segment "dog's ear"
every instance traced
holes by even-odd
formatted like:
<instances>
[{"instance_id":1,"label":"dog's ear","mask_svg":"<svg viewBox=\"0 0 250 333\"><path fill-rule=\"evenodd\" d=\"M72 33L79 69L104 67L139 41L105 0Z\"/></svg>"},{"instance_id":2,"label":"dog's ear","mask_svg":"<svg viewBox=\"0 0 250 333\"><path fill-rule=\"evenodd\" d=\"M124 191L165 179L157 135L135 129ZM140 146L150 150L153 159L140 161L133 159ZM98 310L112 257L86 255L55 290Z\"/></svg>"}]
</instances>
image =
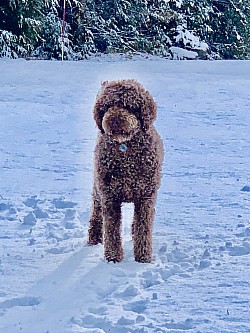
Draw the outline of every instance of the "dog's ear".
<instances>
[{"instance_id":1,"label":"dog's ear","mask_svg":"<svg viewBox=\"0 0 250 333\"><path fill-rule=\"evenodd\" d=\"M153 97L152 96L149 92L144 90L144 87L142 93L141 91L142 96L142 100L140 116L142 125L142 129L145 133L153 123L155 121L157 114L157 107Z\"/></svg>"},{"instance_id":2,"label":"dog's ear","mask_svg":"<svg viewBox=\"0 0 250 333\"><path fill-rule=\"evenodd\" d=\"M98 93L96 99L95 104L93 109L93 113L94 119L96 122L97 126L102 133L104 133L104 130L102 126L102 122L104 115L107 111L110 106L110 99L112 99L112 98L108 92L108 87L110 84L110 82L108 81L102 81L101 84L101 88Z\"/></svg>"},{"instance_id":3,"label":"dog's ear","mask_svg":"<svg viewBox=\"0 0 250 333\"><path fill-rule=\"evenodd\" d=\"M96 100L96 102L93 109L94 119L96 122L97 126L102 133L104 133L104 130L102 126L102 120L104 115L106 111L106 108L104 103L103 102L103 95L101 96L102 98L100 98L99 93ZM98 97L99 95L99 99Z\"/></svg>"}]
</instances>

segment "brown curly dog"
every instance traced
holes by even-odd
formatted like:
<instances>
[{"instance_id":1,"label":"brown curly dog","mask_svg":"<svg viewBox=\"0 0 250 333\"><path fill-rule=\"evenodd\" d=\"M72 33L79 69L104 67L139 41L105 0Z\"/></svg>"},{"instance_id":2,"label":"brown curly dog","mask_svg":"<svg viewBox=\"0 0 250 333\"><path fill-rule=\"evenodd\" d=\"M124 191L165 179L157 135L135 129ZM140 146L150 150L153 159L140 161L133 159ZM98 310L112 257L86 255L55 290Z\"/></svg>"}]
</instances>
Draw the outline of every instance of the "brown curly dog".
<instances>
[{"instance_id":1,"label":"brown curly dog","mask_svg":"<svg viewBox=\"0 0 250 333\"><path fill-rule=\"evenodd\" d=\"M135 260L139 262L152 262L152 231L157 191L160 185L162 159L163 161L163 146L162 141L153 124L156 118L157 110L156 104L152 96L135 80L122 80L120 81L104 82L96 100L94 108L94 118L100 131L95 149L95 163L92 214L90 220L88 244L92 245L104 242L104 249L105 257L108 261L119 262L123 259L123 254L121 234L121 204L129 202L134 203L134 215L132 227L132 234L134 245L134 252Z\"/></svg>"}]
</instances>

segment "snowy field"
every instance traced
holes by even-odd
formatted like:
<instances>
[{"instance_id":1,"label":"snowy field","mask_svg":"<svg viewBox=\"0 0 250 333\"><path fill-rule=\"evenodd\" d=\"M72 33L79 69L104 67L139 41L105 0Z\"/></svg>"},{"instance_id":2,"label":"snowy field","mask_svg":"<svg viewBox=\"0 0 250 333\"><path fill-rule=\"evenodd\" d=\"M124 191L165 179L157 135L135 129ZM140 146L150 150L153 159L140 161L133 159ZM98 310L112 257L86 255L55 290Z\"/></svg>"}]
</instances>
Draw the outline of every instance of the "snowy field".
<instances>
[{"instance_id":1,"label":"snowy field","mask_svg":"<svg viewBox=\"0 0 250 333\"><path fill-rule=\"evenodd\" d=\"M177 333L250 333L250 109L250 61L169 61L152 57L145 59L139 57L133 60L102 58L79 62L67 62L11 60L0 60L0 316L0 332L5 333ZM106 263L103 259L103 246L86 247L86 238L91 205L93 153L97 132L92 116L92 107L102 80L136 78L154 95L159 111L156 126L164 141L165 149L162 184L158 196L153 238L154 260L153 264L139 264L134 261L130 230L132 210L131 204L123 207L123 228L125 259L121 264Z\"/></svg>"}]
</instances>

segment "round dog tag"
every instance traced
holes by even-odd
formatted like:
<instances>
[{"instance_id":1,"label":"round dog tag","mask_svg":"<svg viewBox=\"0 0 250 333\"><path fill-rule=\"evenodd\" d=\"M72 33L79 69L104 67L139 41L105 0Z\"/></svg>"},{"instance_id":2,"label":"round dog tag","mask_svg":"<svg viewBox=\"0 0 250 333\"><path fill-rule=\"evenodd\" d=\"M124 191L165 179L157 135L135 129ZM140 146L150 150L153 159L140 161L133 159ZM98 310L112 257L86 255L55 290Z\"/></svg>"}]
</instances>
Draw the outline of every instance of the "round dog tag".
<instances>
[{"instance_id":1,"label":"round dog tag","mask_svg":"<svg viewBox=\"0 0 250 333\"><path fill-rule=\"evenodd\" d=\"M127 146L125 144L121 144L119 148L122 152L125 152L127 150Z\"/></svg>"}]
</instances>

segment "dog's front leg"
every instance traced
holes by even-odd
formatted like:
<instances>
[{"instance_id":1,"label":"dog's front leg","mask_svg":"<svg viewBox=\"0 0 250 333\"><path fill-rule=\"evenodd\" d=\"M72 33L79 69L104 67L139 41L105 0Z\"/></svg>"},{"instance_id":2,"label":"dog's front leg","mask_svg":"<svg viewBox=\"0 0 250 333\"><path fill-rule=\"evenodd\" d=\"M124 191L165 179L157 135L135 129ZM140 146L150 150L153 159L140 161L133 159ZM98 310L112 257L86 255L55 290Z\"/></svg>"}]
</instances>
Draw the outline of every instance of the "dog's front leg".
<instances>
[{"instance_id":1,"label":"dog's front leg","mask_svg":"<svg viewBox=\"0 0 250 333\"><path fill-rule=\"evenodd\" d=\"M139 262L149 263L152 259L152 229L155 209L154 208L155 200L152 198L142 198L135 202L134 215L133 227L132 227L134 246L134 252L135 260Z\"/></svg>"},{"instance_id":2,"label":"dog's front leg","mask_svg":"<svg viewBox=\"0 0 250 333\"><path fill-rule=\"evenodd\" d=\"M103 209L104 225L104 254L107 261L120 262L123 258L123 254L121 234L121 203L113 198L108 198L110 199L103 200L102 205Z\"/></svg>"},{"instance_id":3,"label":"dog's front leg","mask_svg":"<svg viewBox=\"0 0 250 333\"><path fill-rule=\"evenodd\" d=\"M99 243L103 243L103 219L101 203L100 195L98 193L95 186L94 185L93 194L92 212L91 214L89 227L88 234L88 244L91 245L95 245Z\"/></svg>"}]
</instances>

